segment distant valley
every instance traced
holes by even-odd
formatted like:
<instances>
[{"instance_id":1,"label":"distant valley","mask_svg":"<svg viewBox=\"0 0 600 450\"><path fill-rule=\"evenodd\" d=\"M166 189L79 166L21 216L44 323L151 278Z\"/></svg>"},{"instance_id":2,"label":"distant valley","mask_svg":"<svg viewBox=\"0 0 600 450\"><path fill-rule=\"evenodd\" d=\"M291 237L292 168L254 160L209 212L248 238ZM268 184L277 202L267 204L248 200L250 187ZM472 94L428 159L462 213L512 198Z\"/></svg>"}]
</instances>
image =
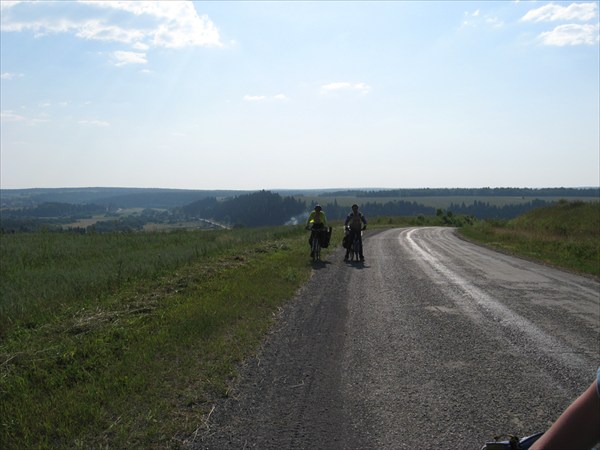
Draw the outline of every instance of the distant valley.
<instances>
[{"instance_id":1,"label":"distant valley","mask_svg":"<svg viewBox=\"0 0 600 450\"><path fill-rule=\"evenodd\" d=\"M89 188L22 189L0 189L0 226L3 231L34 231L41 227L58 230L93 231L131 230L181 228L201 228L245 226L253 227L278 225L301 222L316 203L321 203L330 220L343 220L353 202L358 203L367 217L392 216L433 216L441 212L469 216L479 219L510 219L535 208L555 203L561 200L576 201L597 201L600 197L600 188L450 188L390 189L331 189L252 191L220 190L194 190L139 188Z\"/></svg>"}]
</instances>

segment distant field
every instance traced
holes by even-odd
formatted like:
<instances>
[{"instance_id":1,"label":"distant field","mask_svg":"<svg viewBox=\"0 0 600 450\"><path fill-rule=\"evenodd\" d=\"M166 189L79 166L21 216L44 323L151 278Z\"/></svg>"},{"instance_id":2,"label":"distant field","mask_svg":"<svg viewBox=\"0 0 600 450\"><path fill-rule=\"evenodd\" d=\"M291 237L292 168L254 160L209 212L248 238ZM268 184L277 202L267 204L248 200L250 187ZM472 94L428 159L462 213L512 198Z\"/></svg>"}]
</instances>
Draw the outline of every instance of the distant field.
<instances>
[{"instance_id":1,"label":"distant field","mask_svg":"<svg viewBox=\"0 0 600 450\"><path fill-rule=\"evenodd\" d=\"M217 228L203 221L190 221L188 222L180 222L172 224L154 223L149 223L144 225L143 230L146 231L162 231L187 230L205 230Z\"/></svg>"},{"instance_id":2,"label":"distant field","mask_svg":"<svg viewBox=\"0 0 600 450\"><path fill-rule=\"evenodd\" d=\"M76 221L68 224L63 225L62 229L77 228L85 228L92 225L101 220L107 220L107 219L104 215L102 216L95 216L90 218L82 219Z\"/></svg>"}]
</instances>

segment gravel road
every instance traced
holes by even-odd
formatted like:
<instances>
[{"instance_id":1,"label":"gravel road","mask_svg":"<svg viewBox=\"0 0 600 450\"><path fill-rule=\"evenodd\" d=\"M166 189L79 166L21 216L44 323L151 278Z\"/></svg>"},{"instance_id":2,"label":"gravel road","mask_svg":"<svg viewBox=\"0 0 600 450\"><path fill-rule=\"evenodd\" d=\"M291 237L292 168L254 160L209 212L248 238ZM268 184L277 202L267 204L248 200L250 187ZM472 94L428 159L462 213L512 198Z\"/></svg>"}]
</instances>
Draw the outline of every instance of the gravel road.
<instances>
[{"instance_id":1,"label":"gravel road","mask_svg":"<svg viewBox=\"0 0 600 450\"><path fill-rule=\"evenodd\" d=\"M522 436L545 430L564 408L591 383L600 362L600 282L499 253L459 240L453 229L432 227L388 230L366 234L364 265L342 262L342 248L331 252L323 263L316 266L311 280L282 311L278 321L256 357L246 362L230 398L216 405L205 430L201 431L189 445L196 449L478 449L496 434L510 433Z\"/></svg>"}]
</instances>

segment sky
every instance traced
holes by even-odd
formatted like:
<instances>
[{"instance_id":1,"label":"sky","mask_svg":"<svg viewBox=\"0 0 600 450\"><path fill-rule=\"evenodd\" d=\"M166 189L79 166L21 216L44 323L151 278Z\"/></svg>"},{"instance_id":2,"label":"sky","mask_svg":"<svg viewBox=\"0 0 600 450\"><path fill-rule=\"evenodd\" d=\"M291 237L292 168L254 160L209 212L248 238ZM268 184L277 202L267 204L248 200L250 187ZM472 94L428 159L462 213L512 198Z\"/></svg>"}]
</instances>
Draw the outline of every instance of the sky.
<instances>
[{"instance_id":1,"label":"sky","mask_svg":"<svg viewBox=\"0 0 600 450\"><path fill-rule=\"evenodd\" d=\"M1 1L0 58L1 106L0 188L119 187L256 190L261 189L547 187L600 186L599 2L494 1L347 1Z\"/></svg>"}]
</instances>

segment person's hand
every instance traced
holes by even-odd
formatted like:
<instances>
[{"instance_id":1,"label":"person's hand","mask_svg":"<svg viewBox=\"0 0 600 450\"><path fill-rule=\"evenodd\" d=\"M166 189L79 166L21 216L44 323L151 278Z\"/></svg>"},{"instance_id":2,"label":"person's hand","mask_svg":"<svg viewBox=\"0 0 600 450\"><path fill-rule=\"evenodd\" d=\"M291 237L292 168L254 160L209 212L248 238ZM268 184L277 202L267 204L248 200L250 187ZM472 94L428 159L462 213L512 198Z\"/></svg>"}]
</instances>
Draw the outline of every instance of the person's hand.
<instances>
[{"instance_id":1,"label":"person's hand","mask_svg":"<svg viewBox=\"0 0 600 450\"><path fill-rule=\"evenodd\" d=\"M364 225L362 229L363 231L367 229L366 225L365 226Z\"/></svg>"}]
</instances>

